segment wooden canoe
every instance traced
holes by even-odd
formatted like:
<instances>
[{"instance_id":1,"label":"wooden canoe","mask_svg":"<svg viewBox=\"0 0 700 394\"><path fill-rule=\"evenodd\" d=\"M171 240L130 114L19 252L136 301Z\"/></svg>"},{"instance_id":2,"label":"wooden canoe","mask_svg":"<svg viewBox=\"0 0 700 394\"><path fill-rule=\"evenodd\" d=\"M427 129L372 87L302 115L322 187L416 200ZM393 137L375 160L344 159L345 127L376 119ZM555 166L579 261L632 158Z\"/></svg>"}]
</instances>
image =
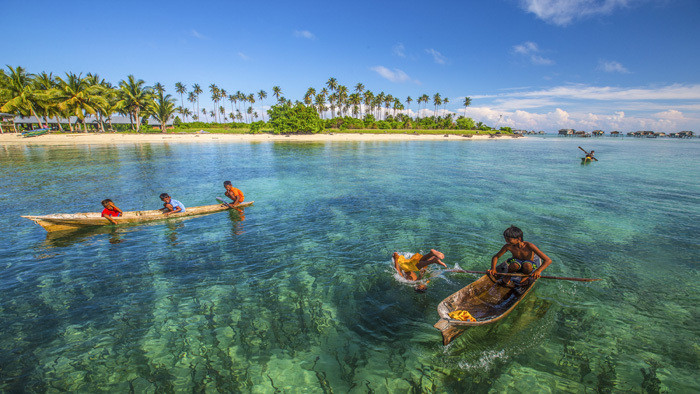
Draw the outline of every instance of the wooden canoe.
<instances>
[{"instance_id":1,"label":"wooden canoe","mask_svg":"<svg viewBox=\"0 0 700 394\"><path fill-rule=\"evenodd\" d=\"M529 285L511 288L495 283L487 274L446 298L438 305L437 310L441 319L433 326L442 332L443 344L446 345L463 333L469 327L493 323L508 315L515 307L530 291L534 286L534 282ZM463 321L450 318L449 313L457 310L467 310L477 321Z\"/></svg>"},{"instance_id":2,"label":"wooden canoe","mask_svg":"<svg viewBox=\"0 0 700 394\"><path fill-rule=\"evenodd\" d=\"M40 216L21 216L33 221L43 227L48 232L58 231L75 230L91 226L103 226L112 224L98 212L94 213L55 214ZM229 208L220 204L203 206L187 207L185 212L164 215L161 210L136 211L125 211L120 217L113 217L118 225L138 223L208 214L228 210ZM238 207L243 208L252 205L254 201L241 203Z\"/></svg>"}]
</instances>

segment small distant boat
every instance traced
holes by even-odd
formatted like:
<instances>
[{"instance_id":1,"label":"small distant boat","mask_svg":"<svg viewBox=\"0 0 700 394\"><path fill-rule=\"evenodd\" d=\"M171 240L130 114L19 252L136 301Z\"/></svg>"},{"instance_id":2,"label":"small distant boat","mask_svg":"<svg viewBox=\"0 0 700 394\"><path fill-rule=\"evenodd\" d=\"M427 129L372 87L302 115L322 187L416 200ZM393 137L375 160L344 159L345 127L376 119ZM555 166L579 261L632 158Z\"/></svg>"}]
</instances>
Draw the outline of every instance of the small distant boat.
<instances>
[{"instance_id":1,"label":"small distant boat","mask_svg":"<svg viewBox=\"0 0 700 394\"><path fill-rule=\"evenodd\" d=\"M437 310L441 319L433 326L442 332L443 344L447 345L465 331L468 327L488 324L498 321L509 314L521 300L525 298L533 287L536 281L524 286L511 288L494 282L487 274L446 298L438 305ZM450 312L461 311L468 311L475 321L464 320L457 320L450 317Z\"/></svg>"},{"instance_id":2,"label":"small distant boat","mask_svg":"<svg viewBox=\"0 0 700 394\"><path fill-rule=\"evenodd\" d=\"M61 214L55 214L40 216L21 216L33 221L43 227L47 232L60 231L75 230L91 226L103 226L112 224L98 212L93 212L89 213ZM120 217L112 217L118 225L138 223L177 218L208 214L228 210L228 206L221 204L203 206L189 207L183 212L166 215L160 210L134 211L125 211ZM252 205L254 201L241 203L238 207L243 208Z\"/></svg>"},{"instance_id":3,"label":"small distant boat","mask_svg":"<svg viewBox=\"0 0 700 394\"><path fill-rule=\"evenodd\" d=\"M26 132L21 133L22 136L26 138L29 137L34 137L42 135L47 133L51 130L48 128L44 128L42 129L38 129Z\"/></svg>"},{"instance_id":4,"label":"small distant boat","mask_svg":"<svg viewBox=\"0 0 700 394\"><path fill-rule=\"evenodd\" d=\"M581 164L586 164L592 162L592 159L589 157L585 157L581 158Z\"/></svg>"}]
</instances>

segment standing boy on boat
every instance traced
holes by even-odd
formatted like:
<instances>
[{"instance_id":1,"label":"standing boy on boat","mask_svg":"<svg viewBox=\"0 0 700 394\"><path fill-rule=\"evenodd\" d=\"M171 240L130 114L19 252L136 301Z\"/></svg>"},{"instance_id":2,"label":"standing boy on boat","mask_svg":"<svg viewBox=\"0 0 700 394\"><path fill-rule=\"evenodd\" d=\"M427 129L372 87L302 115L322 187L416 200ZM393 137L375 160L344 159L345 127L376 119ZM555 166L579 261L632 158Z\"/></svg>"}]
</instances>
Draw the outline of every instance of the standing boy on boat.
<instances>
[{"instance_id":1,"label":"standing boy on boat","mask_svg":"<svg viewBox=\"0 0 700 394\"><path fill-rule=\"evenodd\" d=\"M550 258L542 252L532 243L523 241L523 234L522 230L515 226L511 226L503 232L506 243L492 258L491 267L487 272L492 276L497 275L497 263L499 258L509 250L513 256L499 267L499 271L504 271L507 264L507 273L522 273L530 276L528 277L523 277L519 284L524 285L539 278L543 270L552 262ZM504 277L503 282L506 285L511 285L510 277Z\"/></svg>"},{"instance_id":2,"label":"standing boy on boat","mask_svg":"<svg viewBox=\"0 0 700 394\"><path fill-rule=\"evenodd\" d=\"M101 216L106 218L110 222L115 225L118 223L111 217L118 217L122 215L122 210L117 207L112 201L111 199L106 199L101 202L104 208L101 214Z\"/></svg>"},{"instance_id":3,"label":"standing boy on boat","mask_svg":"<svg viewBox=\"0 0 700 394\"><path fill-rule=\"evenodd\" d=\"M225 195L231 199L233 203L222 203L228 207L233 208L240 204L240 203L244 201L244 195L240 189L233 187L231 181L224 181L224 186L226 190Z\"/></svg>"},{"instance_id":4,"label":"standing boy on boat","mask_svg":"<svg viewBox=\"0 0 700 394\"><path fill-rule=\"evenodd\" d=\"M185 207L182 203L177 200L173 199L166 193L161 193L160 198L164 203L164 208L160 209L164 212L165 215L173 214L171 213L185 212Z\"/></svg>"}]
</instances>

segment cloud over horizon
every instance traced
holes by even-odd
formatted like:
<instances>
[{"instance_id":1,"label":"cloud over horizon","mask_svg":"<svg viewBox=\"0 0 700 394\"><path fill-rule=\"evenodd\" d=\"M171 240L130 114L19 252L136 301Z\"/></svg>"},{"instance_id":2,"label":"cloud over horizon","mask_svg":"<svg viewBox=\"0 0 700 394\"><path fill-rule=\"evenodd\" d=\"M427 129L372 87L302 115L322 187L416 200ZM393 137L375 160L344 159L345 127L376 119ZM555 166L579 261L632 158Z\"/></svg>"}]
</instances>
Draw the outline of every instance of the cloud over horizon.
<instances>
[{"instance_id":1,"label":"cloud over horizon","mask_svg":"<svg viewBox=\"0 0 700 394\"><path fill-rule=\"evenodd\" d=\"M314 34L307 30L294 30L294 32L293 32L295 37L308 39L312 40L316 38L316 36Z\"/></svg>"},{"instance_id":2,"label":"cloud over horizon","mask_svg":"<svg viewBox=\"0 0 700 394\"><path fill-rule=\"evenodd\" d=\"M522 7L528 12L535 14L538 18L546 22L561 26L567 26L576 19L596 15L604 15L609 14L619 8L625 7L635 0L521 0Z\"/></svg>"},{"instance_id":3,"label":"cloud over horizon","mask_svg":"<svg viewBox=\"0 0 700 394\"><path fill-rule=\"evenodd\" d=\"M439 52L436 50L432 48L424 50L432 56L435 63L443 65L446 64L447 58Z\"/></svg>"},{"instance_id":4,"label":"cloud over horizon","mask_svg":"<svg viewBox=\"0 0 700 394\"><path fill-rule=\"evenodd\" d=\"M383 66L376 66L370 68L370 69L389 81L394 82L400 83L407 82L418 82L413 80L403 71L399 69L395 69L391 70Z\"/></svg>"},{"instance_id":5,"label":"cloud over horizon","mask_svg":"<svg viewBox=\"0 0 700 394\"><path fill-rule=\"evenodd\" d=\"M628 74L631 72L620 63L616 61L612 61L600 60L599 63L598 69L602 70L609 73L617 73Z\"/></svg>"},{"instance_id":6,"label":"cloud over horizon","mask_svg":"<svg viewBox=\"0 0 700 394\"><path fill-rule=\"evenodd\" d=\"M552 60L542 57L539 53L541 52L537 44L533 42L528 41L518 45L513 46L513 52L519 55L522 55L528 58L533 64L538 65L549 65L554 64Z\"/></svg>"}]
</instances>

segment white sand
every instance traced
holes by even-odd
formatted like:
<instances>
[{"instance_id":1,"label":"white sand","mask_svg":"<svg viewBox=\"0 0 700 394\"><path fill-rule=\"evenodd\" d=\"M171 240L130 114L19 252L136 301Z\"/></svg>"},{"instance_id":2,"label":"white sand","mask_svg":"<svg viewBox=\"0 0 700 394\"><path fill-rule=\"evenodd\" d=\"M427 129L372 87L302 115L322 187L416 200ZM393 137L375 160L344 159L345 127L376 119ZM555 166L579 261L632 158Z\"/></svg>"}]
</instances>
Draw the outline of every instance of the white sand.
<instances>
[{"instance_id":1,"label":"white sand","mask_svg":"<svg viewBox=\"0 0 700 394\"><path fill-rule=\"evenodd\" d=\"M88 133L48 134L35 137L24 138L18 133L0 134L0 144L11 145L56 145L89 144L140 143L167 143L184 142L188 143L209 142L221 142L240 143L274 141L323 142L368 141L401 141L474 140L489 139L489 135L474 135L470 138L451 134L447 136L443 134L430 135L418 134L396 134L322 133L310 135L292 135L288 136L268 134L195 134L191 133L185 134L166 133L162 134L131 134L109 133ZM495 139L509 139L514 137L508 135L492 138Z\"/></svg>"}]
</instances>

